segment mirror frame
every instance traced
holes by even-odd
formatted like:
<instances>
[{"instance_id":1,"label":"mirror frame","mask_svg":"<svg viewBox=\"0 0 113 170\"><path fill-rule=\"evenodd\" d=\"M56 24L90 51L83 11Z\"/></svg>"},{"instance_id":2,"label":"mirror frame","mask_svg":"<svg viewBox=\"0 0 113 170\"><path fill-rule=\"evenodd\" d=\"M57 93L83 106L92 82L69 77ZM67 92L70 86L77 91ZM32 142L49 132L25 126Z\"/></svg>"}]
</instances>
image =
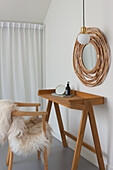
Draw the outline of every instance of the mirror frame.
<instances>
[{"instance_id":1,"label":"mirror frame","mask_svg":"<svg viewBox=\"0 0 113 170\"><path fill-rule=\"evenodd\" d=\"M107 74L109 67L110 62L109 53L109 47L106 39L104 35L98 28L91 27L87 29L87 33L90 34L90 40L88 44L84 45L79 44L78 39L77 41L78 37L77 37L74 48L73 53L73 64L74 70L79 79L81 80L84 85L92 87L95 86L100 85L104 80ZM91 70L88 70L84 65L82 58L83 50L85 46L89 44L90 42L95 48L97 56L97 59L95 67Z\"/></svg>"}]
</instances>

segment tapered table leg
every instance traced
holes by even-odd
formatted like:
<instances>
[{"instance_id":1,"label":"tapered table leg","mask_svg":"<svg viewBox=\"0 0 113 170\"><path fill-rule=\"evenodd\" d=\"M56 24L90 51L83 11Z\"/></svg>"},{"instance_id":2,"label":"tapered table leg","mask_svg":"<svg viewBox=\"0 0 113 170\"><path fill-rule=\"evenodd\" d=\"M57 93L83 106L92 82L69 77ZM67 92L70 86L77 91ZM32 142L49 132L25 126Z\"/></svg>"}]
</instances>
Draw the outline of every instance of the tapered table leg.
<instances>
[{"instance_id":1,"label":"tapered table leg","mask_svg":"<svg viewBox=\"0 0 113 170\"><path fill-rule=\"evenodd\" d=\"M49 120L51 109L52 105L52 101L49 100L48 103L46 111L49 113L47 115L46 118L47 123Z\"/></svg>"},{"instance_id":2,"label":"tapered table leg","mask_svg":"<svg viewBox=\"0 0 113 170\"><path fill-rule=\"evenodd\" d=\"M93 108L90 102L89 109L89 117L92 133L94 142L97 156L98 161L99 165L99 169L101 170L105 170L105 167L103 159L101 147L99 138L97 129L96 122L94 114Z\"/></svg>"},{"instance_id":3,"label":"tapered table leg","mask_svg":"<svg viewBox=\"0 0 113 170\"><path fill-rule=\"evenodd\" d=\"M88 115L87 104L86 102L86 107L82 114L80 126L78 136L76 145L73 159L72 168L71 170L77 170L80 156L81 149L83 141L84 134L87 120Z\"/></svg>"},{"instance_id":4,"label":"tapered table leg","mask_svg":"<svg viewBox=\"0 0 113 170\"><path fill-rule=\"evenodd\" d=\"M62 140L64 148L65 147L69 146L67 144L66 137L65 137L63 124L60 111L59 106L58 104L54 102L54 105L55 109L58 122L59 127Z\"/></svg>"}]
</instances>

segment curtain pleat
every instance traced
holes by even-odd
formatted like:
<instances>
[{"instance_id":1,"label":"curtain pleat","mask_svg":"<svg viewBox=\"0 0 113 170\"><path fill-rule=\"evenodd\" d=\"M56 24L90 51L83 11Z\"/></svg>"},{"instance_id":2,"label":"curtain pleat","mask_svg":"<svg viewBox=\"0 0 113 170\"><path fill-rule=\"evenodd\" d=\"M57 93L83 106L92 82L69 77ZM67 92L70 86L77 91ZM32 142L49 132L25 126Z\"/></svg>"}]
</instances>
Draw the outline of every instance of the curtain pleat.
<instances>
[{"instance_id":1,"label":"curtain pleat","mask_svg":"<svg viewBox=\"0 0 113 170\"><path fill-rule=\"evenodd\" d=\"M15 34L16 34L15 29L13 26L12 30L12 34L11 32L12 38L12 40L11 44L12 44L11 48L12 52L11 51L12 61L12 82L13 82L12 86L14 93L14 95L13 100L14 100L18 99L17 86L17 78L16 73L15 69L16 71L16 66L17 64L15 55L16 43L16 38L17 38Z\"/></svg>"},{"instance_id":2,"label":"curtain pleat","mask_svg":"<svg viewBox=\"0 0 113 170\"><path fill-rule=\"evenodd\" d=\"M2 78L3 80L2 67L3 69L2 64L2 27L0 27L0 45L1 43L0 50L0 57L1 55L0 60L0 98L2 98L3 94L3 83Z\"/></svg>"},{"instance_id":3,"label":"curtain pleat","mask_svg":"<svg viewBox=\"0 0 113 170\"><path fill-rule=\"evenodd\" d=\"M37 95L38 89L43 88L42 79L43 79L42 68L42 60L43 56L42 49L43 49L42 44L43 30L42 32L43 27L37 25L29 24L9 23L0 23L0 98L3 99L10 99L14 101L29 102L41 102L41 100Z\"/></svg>"}]
</instances>

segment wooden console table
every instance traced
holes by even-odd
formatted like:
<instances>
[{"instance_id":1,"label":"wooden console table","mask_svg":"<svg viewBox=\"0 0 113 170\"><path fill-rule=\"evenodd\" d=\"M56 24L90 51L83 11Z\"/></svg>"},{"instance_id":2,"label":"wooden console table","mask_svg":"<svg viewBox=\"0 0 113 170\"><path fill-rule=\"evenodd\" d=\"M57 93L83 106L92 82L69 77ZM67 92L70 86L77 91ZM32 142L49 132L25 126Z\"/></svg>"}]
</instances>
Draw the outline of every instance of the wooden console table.
<instances>
[{"instance_id":1,"label":"wooden console table","mask_svg":"<svg viewBox=\"0 0 113 170\"><path fill-rule=\"evenodd\" d=\"M48 116L47 114L46 121L48 122L50 114L52 103L53 101L55 109L58 122L61 136L63 145L65 147L69 146L67 144L66 137L64 136L67 136L71 138L76 141L76 145L73 160L72 166L71 170L77 170L78 166L81 149L82 145L88 149L93 152L97 155L97 159L99 164L99 169L101 170L105 170L105 167L102 154L101 147L98 134L95 118L93 108L92 106L95 105L99 105L104 104L104 97L99 96L86 93L78 91L72 90L71 91L72 95L73 93L73 97L61 97L53 96L50 94L55 92L55 90L54 89L50 90L40 90L38 91L38 95L43 98L48 99L48 103L47 108ZM82 111L82 115L79 129L78 136L79 137L76 137L64 130L63 124L59 107L59 103L60 104L66 107L73 109L81 110ZM93 137L95 148L94 148L83 141L84 134L87 120L87 119L89 115L89 119Z\"/></svg>"}]
</instances>

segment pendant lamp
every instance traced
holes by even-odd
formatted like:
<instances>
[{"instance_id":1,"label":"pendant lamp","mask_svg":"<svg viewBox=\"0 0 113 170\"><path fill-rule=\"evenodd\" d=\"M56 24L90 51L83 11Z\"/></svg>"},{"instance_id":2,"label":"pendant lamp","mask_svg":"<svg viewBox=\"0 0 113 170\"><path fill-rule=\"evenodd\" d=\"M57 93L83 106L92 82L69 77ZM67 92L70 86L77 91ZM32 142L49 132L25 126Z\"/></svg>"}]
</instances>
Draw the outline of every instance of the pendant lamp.
<instances>
[{"instance_id":1,"label":"pendant lamp","mask_svg":"<svg viewBox=\"0 0 113 170\"><path fill-rule=\"evenodd\" d=\"M86 0L83 0L83 27L81 27L81 32L78 36L78 42L83 45L87 44L90 40L90 37L88 33L87 35L87 27L85 27L85 15L84 2Z\"/></svg>"}]
</instances>

